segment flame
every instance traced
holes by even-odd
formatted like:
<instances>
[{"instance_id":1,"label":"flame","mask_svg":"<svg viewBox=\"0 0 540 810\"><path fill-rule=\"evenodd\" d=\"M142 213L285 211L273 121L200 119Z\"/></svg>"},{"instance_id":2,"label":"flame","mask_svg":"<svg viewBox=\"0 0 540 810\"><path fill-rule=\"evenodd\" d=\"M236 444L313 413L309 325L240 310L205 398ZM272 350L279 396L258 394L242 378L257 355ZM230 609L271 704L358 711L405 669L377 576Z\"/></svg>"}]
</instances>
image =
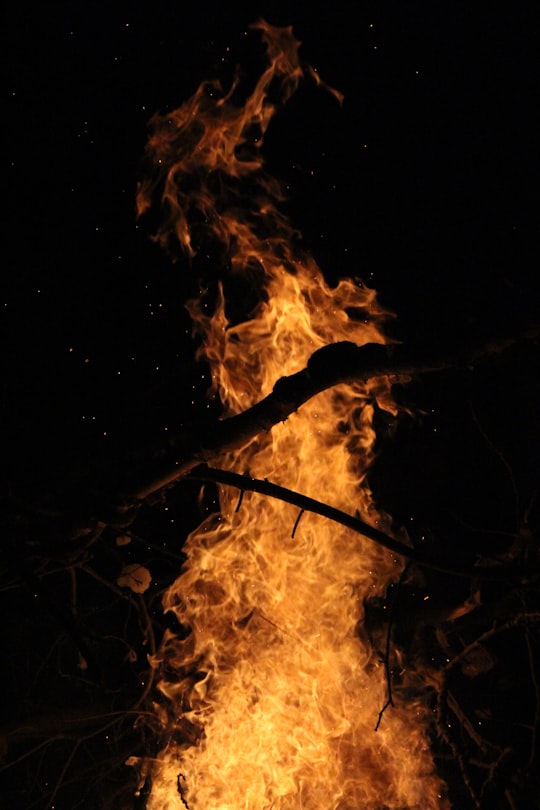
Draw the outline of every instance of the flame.
<instances>
[{"instance_id":1,"label":"flame","mask_svg":"<svg viewBox=\"0 0 540 810\"><path fill-rule=\"evenodd\" d=\"M298 511L291 505L246 492L238 508L238 491L221 486L219 515L212 515L186 540L186 566L164 597L164 605L189 631L184 639L168 632L153 663L160 671L160 688L175 717L169 741L153 763L149 810L299 810L362 810L446 807L443 785L435 772L428 742L428 710L420 699L397 702L375 732L377 717L387 697L384 664L374 653L362 627L365 600L383 593L402 571L402 562L370 541L319 516L305 513L293 533ZM266 45L267 65L253 89L243 99L239 79L225 92L219 82L203 82L192 98L173 112L153 117L147 155L155 171L139 186L138 209L143 214L160 192L166 216L155 238L169 251L178 247L194 261L209 243L224 273L187 306L201 342L199 356L207 362L225 416L241 412L269 393L278 378L301 370L315 349L340 340L385 344L383 325L386 315L373 290L349 278L330 287L313 258L298 249L299 236L279 207L285 197L279 183L266 172L260 145L275 112L307 77L328 89L313 70L302 65L291 28L275 28L263 21L255 25ZM365 477L374 456L373 400L392 409L390 382L343 384L313 398L285 422L221 458L221 466L296 490L385 527L387 518L376 511ZM165 719L171 710L155 706Z\"/></svg>"}]
</instances>

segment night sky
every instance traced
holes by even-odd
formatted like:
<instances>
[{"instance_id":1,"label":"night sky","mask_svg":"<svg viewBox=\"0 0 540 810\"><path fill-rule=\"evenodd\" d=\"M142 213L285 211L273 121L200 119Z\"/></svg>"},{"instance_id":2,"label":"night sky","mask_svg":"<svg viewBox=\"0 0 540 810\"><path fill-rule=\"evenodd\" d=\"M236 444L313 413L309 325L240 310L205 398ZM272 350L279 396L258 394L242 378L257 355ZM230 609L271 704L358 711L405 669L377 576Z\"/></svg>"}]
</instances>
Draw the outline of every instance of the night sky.
<instances>
[{"instance_id":1,"label":"night sky","mask_svg":"<svg viewBox=\"0 0 540 810\"><path fill-rule=\"evenodd\" d=\"M52 4L29 12L24 6L9 12L7 192L9 249L4 277L4 308L8 318L6 400L15 420L9 429L16 446L14 465L28 467L20 442L32 456L35 441L56 446L66 430L97 447L115 442L119 424L134 416L155 427L191 404L191 387L184 382L191 355L182 303L189 289L185 268L173 266L150 241L152 223L135 220L134 199L151 114L178 106L204 78L227 75L238 62L248 71L259 50L257 33L244 34L259 15L278 25L292 24L306 61L345 96L342 108L323 92L304 91L278 116L267 138L268 165L290 185L290 214L328 278L349 274L362 278L398 316L392 327L398 338L434 339L451 333L458 342L471 330L505 333L533 316L538 298L534 169L537 129L533 126L537 72L535 18L527 3L512 12L470 12L470 4L392 3L332 3L317 12L284 11L284 4L234 4L130 3L111 3L104 15L86 3ZM173 410L160 400L164 390L174 391Z\"/></svg>"},{"instance_id":2,"label":"night sky","mask_svg":"<svg viewBox=\"0 0 540 810\"><path fill-rule=\"evenodd\" d=\"M304 60L344 96L343 104L312 86L303 88L273 120L264 148L268 167L287 184L291 196L286 208L329 281L353 275L378 291L381 302L397 315L387 328L397 340L460 350L474 339L511 336L538 322L537 171L538 8L531 2L510 5L420 2L332 2L320 7L296 3L113 2L103 5L79 2L12 6L5 13L4 73L7 77L5 170L7 221L2 291L4 322L4 496L29 501L91 465L117 463L132 448L159 441L169 432L213 409L204 401L205 371L194 364L190 324L183 305L194 284L183 261L173 263L151 240L153 220L135 217L135 198L151 114L176 108L205 78L228 77L239 63L248 77L260 60L259 36L248 27L260 17L275 25L292 25ZM531 499L537 486L539 380L537 343L526 343L505 359L473 374L459 371L398 392L418 415L398 426L382 420L381 463L372 476L378 498L396 517L457 544L456 531L475 519L483 529L498 527L497 544L516 517L539 515ZM15 629L22 620L15 608L8 622Z\"/></svg>"}]
</instances>

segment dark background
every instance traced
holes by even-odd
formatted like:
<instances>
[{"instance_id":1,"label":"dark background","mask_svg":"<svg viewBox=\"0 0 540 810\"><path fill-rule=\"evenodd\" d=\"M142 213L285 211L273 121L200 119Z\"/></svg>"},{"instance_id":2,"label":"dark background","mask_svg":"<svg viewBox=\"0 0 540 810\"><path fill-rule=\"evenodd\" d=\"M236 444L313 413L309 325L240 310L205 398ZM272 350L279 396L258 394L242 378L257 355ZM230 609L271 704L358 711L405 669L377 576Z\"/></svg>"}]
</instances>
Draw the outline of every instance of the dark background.
<instances>
[{"instance_id":1,"label":"dark background","mask_svg":"<svg viewBox=\"0 0 540 810\"><path fill-rule=\"evenodd\" d=\"M157 441L206 411L204 370L194 364L190 325L182 306L191 288L184 263L173 264L150 240L151 224L135 217L135 196L151 114L176 108L205 78L228 77L238 62L248 77L261 58L257 33L243 33L261 16L274 25L293 25L305 61L344 96L343 105L314 88L301 90L273 121L264 146L268 167L291 187L288 211L330 282L343 275L360 277L396 315L388 330L401 341L462 351L473 339L511 337L538 323L537 166L538 10L533 2L498 8L493 4L413 2L333 2L321 7L294 3L112 3L23 4L5 10L6 125L7 129L3 309L6 336L3 355L4 498L29 504L88 468L120 462L128 450ZM397 393L415 413L396 422L380 414L380 459L371 475L376 498L418 542L424 537L471 558L506 553L519 534L538 527L538 344L527 340L473 371L460 369L415 382ZM66 681L49 649L66 630L60 617L69 587L49 569L46 579L59 599L50 623L37 624L27 576L23 596L8 553L3 604L9 660L6 716L13 722L60 703ZM160 586L174 578L179 558L163 559L165 540L180 554L181 534L199 519L188 490L142 516L137 528L156 552L155 570ZM112 581L121 560L96 553L95 568ZM48 806L43 779L28 792L28 807ZM456 603L464 593L444 580L440 602ZM95 798L81 799L82 807L117 806ZM46 617L47 595L42 594L37 613ZM70 754L53 755L49 769ZM105 613L110 623L116 609L112 602ZM99 599L91 589L80 600Z\"/></svg>"},{"instance_id":2,"label":"dark background","mask_svg":"<svg viewBox=\"0 0 540 810\"><path fill-rule=\"evenodd\" d=\"M150 224L135 221L134 197L151 114L178 106L204 78L227 75L238 62L247 74L258 51L258 34L244 35L249 23L264 15L272 24L292 24L305 58L325 80L345 94L342 110L329 95L306 90L278 115L269 133L266 151L270 168L291 185L291 214L325 274L360 276L398 316L391 329L401 338L435 339L451 334L461 342L469 331L506 333L537 316L538 280L535 225L538 199L536 104L538 19L533 4L521 4L510 12L462 3L337 3L303 12L296 4L110 3L103 12L86 3L48 4L30 11L24 4L8 13L8 54L7 245L4 302L8 323L6 401L14 410L15 467L30 465L21 444L34 456L35 441L53 449L69 430L100 446L114 441L119 423L142 411L147 426L171 415L155 393L174 389L173 414L191 402L191 391L180 391L191 356L182 309L186 269L173 267L150 241Z\"/></svg>"}]
</instances>

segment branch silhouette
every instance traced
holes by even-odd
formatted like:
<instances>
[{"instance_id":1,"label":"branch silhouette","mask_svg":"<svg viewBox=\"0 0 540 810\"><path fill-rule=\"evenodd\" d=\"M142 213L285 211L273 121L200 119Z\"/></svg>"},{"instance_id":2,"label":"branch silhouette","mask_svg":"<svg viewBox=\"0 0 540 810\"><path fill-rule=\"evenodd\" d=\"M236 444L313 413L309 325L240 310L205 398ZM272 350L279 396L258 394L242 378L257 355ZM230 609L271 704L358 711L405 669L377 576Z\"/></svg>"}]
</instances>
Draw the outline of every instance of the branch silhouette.
<instances>
[{"instance_id":1,"label":"branch silhouette","mask_svg":"<svg viewBox=\"0 0 540 810\"><path fill-rule=\"evenodd\" d=\"M22 533L26 534L30 525L34 534L53 537L55 546L61 552L62 540L76 541L73 550L76 557L81 544L89 544L107 526L124 528L132 524L142 504L185 477L198 465L216 463L224 453L240 448L259 434L270 431L274 425L284 421L312 397L339 384L366 382L383 377L389 378L391 383L408 381L421 375L441 372L448 369L470 368L523 342L539 339L540 327L535 326L509 338L491 340L444 352L429 347L400 344L369 344L360 346L347 341L328 345L314 352L304 369L277 380L271 393L246 411L228 418L191 423L180 433L145 451L135 451L130 459L123 458L107 467L102 462L98 468L77 479L73 477L66 487L44 505L21 508L19 504L10 504L18 516L23 518Z\"/></svg>"},{"instance_id":2,"label":"branch silhouette","mask_svg":"<svg viewBox=\"0 0 540 810\"><path fill-rule=\"evenodd\" d=\"M487 341L441 354L424 347L401 344L369 344L361 346L346 341L328 345L314 352L304 369L292 375L280 378L275 384L272 393L250 408L240 414L205 425L204 435L194 427L170 439L167 449L161 448L159 458L149 459L141 472L134 474L124 490L126 506L134 499L141 500L180 479L201 462L208 463L218 458L222 453L239 448L260 433L269 431L274 425L285 420L308 400L325 390L340 384L373 380L379 377L389 377L395 382L449 369L470 368L492 356L500 354L524 340L536 340L540 335L540 326L534 326L513 337Z\"/></svg>"},{"instance_id":3,"label":"branch silhouette","mask_svg":"<svg viewBox=\"0 0 540 810\"><path fill-rule=\"evenodd\" d=\"M431 556L394 538L357 517L324 503L268 481L253 478L226 470L213 468L203 464L192 469L185 477L194 480L219 483L238 488L242 491L251 491L295 505L301 510L310 512L323 516L364 536L396 554L418 564L440 572L466 578L502 581L509 581L517 577L524 583L523 572L510 565L461 567L452 560Z\"/></svg>"}]
</instances>

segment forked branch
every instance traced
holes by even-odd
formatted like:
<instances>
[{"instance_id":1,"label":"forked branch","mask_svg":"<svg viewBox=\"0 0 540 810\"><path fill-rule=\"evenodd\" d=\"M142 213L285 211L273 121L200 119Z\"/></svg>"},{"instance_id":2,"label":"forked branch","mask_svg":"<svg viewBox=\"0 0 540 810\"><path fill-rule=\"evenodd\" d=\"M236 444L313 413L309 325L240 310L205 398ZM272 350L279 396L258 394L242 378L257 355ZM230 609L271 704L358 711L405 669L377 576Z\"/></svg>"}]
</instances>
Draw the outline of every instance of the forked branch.
<instances>
[{"instance_id":1,"label":"forked branch","mask_svg":"<svg viewBox=\"0 0 540 810\"><path fill-rule=\"evenodd\" d=\"M147 460L140 475L132 477L125 491L133 498L141 500L181 478L202 462L208 463L225 452L239 448L259 434L268 431L275 425L285 420L307 401L319 393L336 385L363 382L383 377L396 381L453 368L471 367L487 357L502 353L519 342L537 339L540 335L540 327L534 327L510 339L490 341L442 356L436 353L403 344L391 345L370 344L361 346L346 341L329 345L314 352L304 369L292 375L278 379L272 393L242 413L204 426L203 436L200 430L192 429L174 437L169 443L166 452L161 452L159 460Z\"/></svg>"}]
</instances>

